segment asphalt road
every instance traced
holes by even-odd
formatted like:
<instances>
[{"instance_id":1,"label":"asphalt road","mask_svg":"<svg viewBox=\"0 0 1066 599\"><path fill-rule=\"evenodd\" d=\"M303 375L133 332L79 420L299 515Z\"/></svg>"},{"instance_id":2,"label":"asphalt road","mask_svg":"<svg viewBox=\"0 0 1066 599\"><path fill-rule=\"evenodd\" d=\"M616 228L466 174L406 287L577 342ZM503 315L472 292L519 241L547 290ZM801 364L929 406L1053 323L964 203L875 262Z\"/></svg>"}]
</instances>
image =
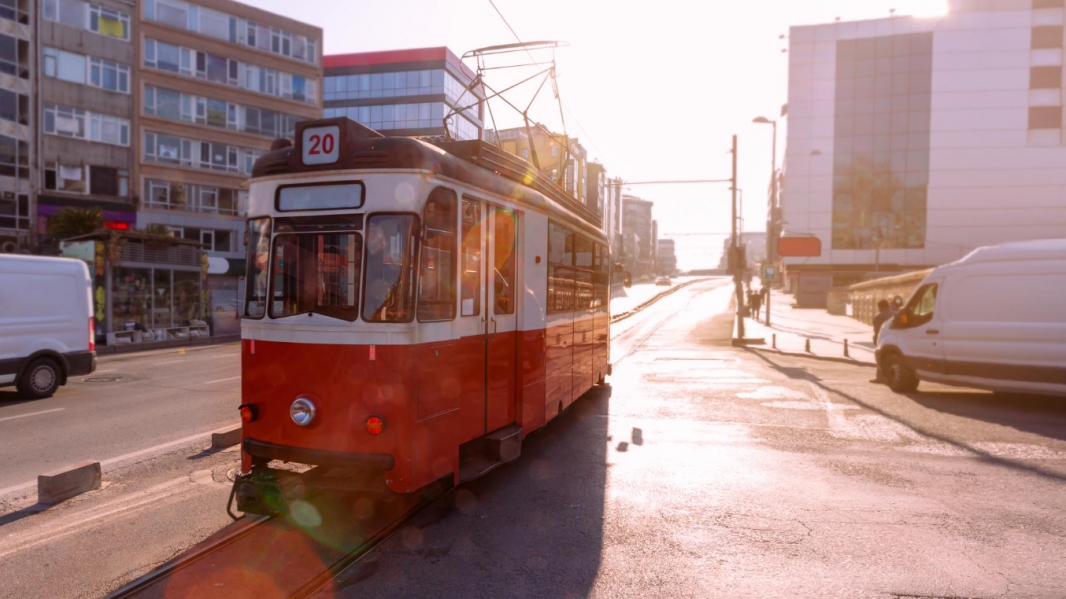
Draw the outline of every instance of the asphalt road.
<instances>
[{"instance_id":1,"label":"asphalt road","mask_svg":"<svg viewBox=\"0 0 1066 599\"><path fill-rule=\"evenodd\" d=\"M13 388L0 389L0 491L27 483L35 484L37 475L84 460L95 460L111 463L126 456L239 422L236 407L240 402L240 357L238 344L185 349L182 353L175 349L139 354L128 354L100 357L94 374L72 379L51 398L33 401L19 400Z\"/></svg>"},{"instance_id":2,"label":"asphalt road","mask_svg":"<svg viewBox=\"0 0 1066 599\"><path fill-rule=\"evenodd\" d=\"M320 597L847 597L1062 598L1066 589L1066 401L1008 396L923 384L918 393L902 396L870 382L872 368L778 356L730 347L729 286L713 280L683 289L613 328L614 375L525 442L520 459L452 492L348 570ZM0 597L92 597L117 586L220 528L227 520L221 512L236 453L186 452L139 465L112 485L38 514L28 509L0 517Z\"/></svg>"}]
</instances>

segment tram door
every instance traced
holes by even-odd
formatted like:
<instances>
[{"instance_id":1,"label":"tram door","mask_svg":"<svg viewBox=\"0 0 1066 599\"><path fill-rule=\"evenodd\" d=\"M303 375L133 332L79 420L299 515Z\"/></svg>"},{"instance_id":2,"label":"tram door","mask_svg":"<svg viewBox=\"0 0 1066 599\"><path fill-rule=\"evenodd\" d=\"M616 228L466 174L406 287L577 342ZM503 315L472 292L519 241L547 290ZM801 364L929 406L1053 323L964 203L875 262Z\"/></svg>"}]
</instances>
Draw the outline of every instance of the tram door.
<instances>
[{"instance_id":1,"label":"tram door","mask_svg":"<svg viewBox=\"0 0 1066 599\"><path fill-rule=\"evenodd\" d=\"M486 219L487 230L485 302L486 310L486 433L514 423L516 418L516 380L518 339L516 302L518 295L516 288L517 244L517 217L516 212L488 203Z\"/></svg>"}]
</instances>

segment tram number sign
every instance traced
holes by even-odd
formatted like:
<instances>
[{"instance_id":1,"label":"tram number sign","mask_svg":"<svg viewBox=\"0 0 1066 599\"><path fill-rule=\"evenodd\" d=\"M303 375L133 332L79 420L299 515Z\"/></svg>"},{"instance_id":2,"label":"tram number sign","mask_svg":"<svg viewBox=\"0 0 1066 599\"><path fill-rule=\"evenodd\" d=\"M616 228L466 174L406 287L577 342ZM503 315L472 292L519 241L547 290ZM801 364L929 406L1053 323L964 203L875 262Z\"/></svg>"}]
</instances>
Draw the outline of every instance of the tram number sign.
<instances>
[{"instance_id":1,"label":"tram number sign","mask_svg":"<svg viewBox=\"0 0 1066 599\"><path fill-rule=\"evenodd\" d=\"M340 130L339 126L326 126L324 127L310 127L303 130L301 142L302 146L302 160L304 165L330 164L339 161L339 146Z\"/></svg>"}]
</instances>

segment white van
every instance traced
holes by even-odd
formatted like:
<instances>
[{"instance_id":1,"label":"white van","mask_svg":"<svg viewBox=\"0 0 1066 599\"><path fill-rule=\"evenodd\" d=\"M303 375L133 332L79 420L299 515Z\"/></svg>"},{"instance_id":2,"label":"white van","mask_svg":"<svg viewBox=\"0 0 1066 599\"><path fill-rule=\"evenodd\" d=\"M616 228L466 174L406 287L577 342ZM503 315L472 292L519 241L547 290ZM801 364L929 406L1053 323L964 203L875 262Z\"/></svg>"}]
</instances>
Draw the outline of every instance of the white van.
<instances>
[{"instance_id":1,"label":"white van","mask_svg":"<svg viewBox=\"0 0 1066 599\"><path fill-rule=\"evenodd\" d=\"M879 368L893 390L900 392L915 391L920 380L999 391L1061 395L1066 396L1066 239L1016 242L978 249L957 262L935 268L922 282L899 313L881 329L876 355Z\"/></svg>"},{"instance_id":2,"label":"white van","mask_svg":"<svg viewBox=\"0 0 1066 599\"><path fill-rule=\"evenodd\" d=\"M72 259L0 254L0 387L17 385L20 395L35 399L49 397L71 376L90 374L96 367L96 360L90 274L84 262Z\"/></svg>"}]
</instances>

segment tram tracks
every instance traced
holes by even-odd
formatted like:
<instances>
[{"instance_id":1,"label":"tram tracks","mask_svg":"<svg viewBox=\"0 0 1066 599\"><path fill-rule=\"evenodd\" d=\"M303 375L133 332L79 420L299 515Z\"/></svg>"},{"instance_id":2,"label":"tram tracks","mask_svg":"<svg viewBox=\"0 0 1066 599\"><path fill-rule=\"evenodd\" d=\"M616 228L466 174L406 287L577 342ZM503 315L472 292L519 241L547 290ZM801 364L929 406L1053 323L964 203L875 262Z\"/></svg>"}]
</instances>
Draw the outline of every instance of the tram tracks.
<instances>
[{"instance_id":1,"label":"tram tracks","mask_svg":"<svg viewBox=\"0 0 1066 599\"><path fill-rule=\"evenodd\" d=\"M449 493L453 487L449 480L442 479L419 492L408 495L383 494L375 496L355 493L312 495L285 514L258 517L246 516L174 559L111 593L107 599L163 597L227 598L237 596L254 596L263 599L282 597L293 599L308 597L328 587L338 574L404 526L425 509Z\"/></svg>"},{"instance_id":2,"label":"tram tracks","mask_svg":"<svg viewBox=\"0 0 1066 599\"><path fill-rule=\"evenodd\" d=\"M372 496L350 493L331 495L320 493L309 496L300 508L283 515L265 516L245 516L179 556L111 593L107 599L161 597L194 597L208 599L215 597L254 596L263 599L282 597L294 599L308 597L328 588L340 573L414 519L420 513L454 489L450 483L442 480L411 496L385 494ZM638 322L619 334L618 341L636 334L640 337L611 366L616 366L637 350L676 313L682 311L700 294L715 288L697 291L675 310L664 310L662 315ZM665 295L642 305L628 316L648 309ZM319 521L308 515L307 505L313 507Z\"/></svg>"}]
</instances>

